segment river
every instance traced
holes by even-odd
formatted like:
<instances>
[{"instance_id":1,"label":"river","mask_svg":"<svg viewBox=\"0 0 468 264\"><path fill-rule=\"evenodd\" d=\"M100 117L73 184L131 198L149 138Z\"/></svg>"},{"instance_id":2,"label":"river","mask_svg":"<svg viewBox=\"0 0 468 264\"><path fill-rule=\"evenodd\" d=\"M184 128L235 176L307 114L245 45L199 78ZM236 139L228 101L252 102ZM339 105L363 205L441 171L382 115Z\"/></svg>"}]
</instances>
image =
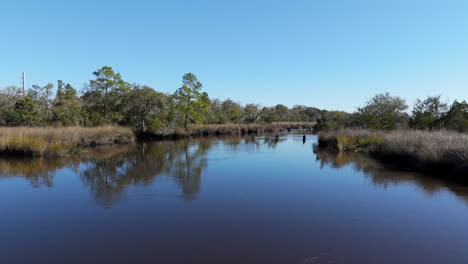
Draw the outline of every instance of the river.
<instances>
[{"instance_id":1,"label":"river","mask_svg":"<svg viewBox=\"0 0 468 264\"><path fill-rule=\"evenodd\" d=\"M255 263L307 264L314 263L468 263L468 187L423 174L399 170L390 165L379 163L362 154L340 154L314 148L315 136L308 134L306 142L302 142L302 134L282 134L277 141L274 136L207 138L187 140L149 142L91 149L79 156L53 160L0 158L0 263L113 263L218 263L250 264Z\"/></svg>"}]
</instances>

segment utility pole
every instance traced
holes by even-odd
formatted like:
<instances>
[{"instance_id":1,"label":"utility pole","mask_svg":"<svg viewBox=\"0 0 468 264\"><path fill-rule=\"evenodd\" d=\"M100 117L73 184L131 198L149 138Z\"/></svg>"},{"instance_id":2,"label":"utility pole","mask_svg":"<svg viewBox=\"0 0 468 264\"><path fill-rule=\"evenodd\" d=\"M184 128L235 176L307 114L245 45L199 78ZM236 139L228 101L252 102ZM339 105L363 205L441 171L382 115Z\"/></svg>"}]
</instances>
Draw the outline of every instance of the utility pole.
<instances>
[{"instance_id":1,"label":"utility pole","mask_svg":"<svg viewBox=\"0 0 468 264\"><path fill-rule=\"evenodd\" d=\"M22 89L23 98L25 97L25 93L26 81L26 76L25 72L23 72Z\"/></svg>"}]
</instances>

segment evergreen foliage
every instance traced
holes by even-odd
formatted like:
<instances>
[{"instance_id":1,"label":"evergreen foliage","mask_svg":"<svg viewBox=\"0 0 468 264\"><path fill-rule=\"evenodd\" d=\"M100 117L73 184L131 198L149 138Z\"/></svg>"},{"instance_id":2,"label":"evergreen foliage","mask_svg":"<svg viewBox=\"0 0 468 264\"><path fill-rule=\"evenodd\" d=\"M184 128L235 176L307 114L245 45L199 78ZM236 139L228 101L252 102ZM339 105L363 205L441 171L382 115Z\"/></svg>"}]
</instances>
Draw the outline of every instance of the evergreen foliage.
<instances>
[{"instance_id":1,"label":"evergreen foliage","mask_svg":"<svg viewBox=\"0 0 468 264\"><path fill-rule=\"evenodd\" d=\"M253 104L244 105L229 98L225 100L211 99L207 93L202 90L203 84L194 73L183 74L181 87L172 94L159 92L148 86L127 83L120 74L108 66L104 66L93 73L93 77L80 92L70 85L59 80L54 95L54 87L51 83L44 86L34 85L23 94L20 88L10 86L0 90L0 126L80 126L89 127L105 125L120 125L132 127L135 131L152 134L159 134L179 128L186 128L192 124L264 124L280 122L316 122L315 131L332 130L353 127L389 130L408 128L429 130L438 129L447 129L467 132L468 128L468 104L464 101L455 101L450 105L442 101L440 96L430 96L423 100L417 100L411 112L407 112L408 106L402 98L385 93L378 94L353 113L338 111L328 111L302 105L296 105L291 108L281 104L270 107Z\"/></svg>"}]
</instances>

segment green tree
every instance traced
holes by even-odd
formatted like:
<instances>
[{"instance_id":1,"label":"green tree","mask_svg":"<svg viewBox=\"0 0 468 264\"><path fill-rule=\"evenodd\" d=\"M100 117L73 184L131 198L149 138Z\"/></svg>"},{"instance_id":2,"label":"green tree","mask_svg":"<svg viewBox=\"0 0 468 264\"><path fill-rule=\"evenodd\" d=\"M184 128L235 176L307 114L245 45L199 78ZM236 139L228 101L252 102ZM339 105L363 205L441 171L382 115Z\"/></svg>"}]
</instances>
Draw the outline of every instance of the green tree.
<instances>
[{"instance_id":1,"label":"green tree","mask_svg":"<svg viewBox=\"0 0 468 264\"><path fill-rule=\"evenodd\" d=\"M350 114L340 111L329 111L323 110L319 112L317 119L317 123L314 127L314 130L317 131L332 130L341 129L347 126L349 118L350 118Z\"/></svg>"},{"instance_id":2,"label":"green tree","mask_svg":"<svg viewBox=\"0 0 468 264\"><path fill-rule=\"evenodd\" d=\"M408 107L405 101L399 97L390 95L389 92L375 95L364 107L359 108L355 114L358 125L364 127L375 129L395 129L406 125L408 117L406 113L404 112Z\"/></svg>"},{"instance_id":3,"label":"green tree","mask_svg":"<svg viewBox=\"0 0 468 264\"><path fill-rule=\"evenodd\" d=\"M5 125L9 125L8 120L9 116L13 110L14 107L16 102L22 98L22 94L21 89L18 88L14 86L10 86L0 90L0 125L4 126Z\"/></svg>"},{"instance_id":4,"label":"green tree","mask_svg":"<svg viewBox=\"0 0 468 264\"><path fill-rule=\"evenodd\" d=\"M241 113L241 107L239 103L237 103L230 99L226 99L222 104L222 107L223 119L230 122L237 123L240 121Z\"/></svg>"},{"instance_id":5,"label":"green tree","mask_svg":"<svg viewBox=\"0 0 468 264\"><path fill-rule=\"evenodd\" d=\"M69 84L65 84L59 79L58 83L56 96L52 103L52 123L59 124L65 126L79 125L82 119L82 102L78 99L77 95L77 91Z\"/></svg>"},{"instance_id":6,"label":"green tree","mask_svg":"<svg viewBox=\"0 0 468 264\"><path fill-rule=\"evenodd\" d=\"M247 104L244 108L242 116L243 121L246 123L254 123L259 117L260 110L260 106L256 104Z\"/></svg>"},{"instance_id":7,"label":"green tree","mask_svg":"<svg viewBox=\"0 0 468 264\"><path fill-rule=\"evenodd\" d=\"M280 104L279 104L274 107L274 111L276 118L275 122L284 121L290 121L289 118L289 109L287 106Z\"/></svg>"},{"instance_id":8,"label":"green tree","mask_svg":"<svg viewBox=\"0 0 468 264\"><path fill-rule=\"evenodd\" d=\"M206 117L205 115L209 108L209 104L207 100L207 94L205 93L203 94L200 92L203 86L202 84L194 74L190 73L186 73L182 79L183 85L175 92L174 96L177 103L176 108L178 112L182 115L182 122L184 129L190 122L196 123L200 123L204 121Z\"/></svg>"},{"instance_id":9,"label":"green tree","mask_svg":"<svg viewBox=\"0 0 468 264\"><path fill-rule=\"evenodd\" d=\"M441 102L440 96L431 96L426 99L422 101L418 99L412 111L412 116L410 120L410 125L412 128L423 129L428 129L441 128L442 124L441 119L446 113L448 111L448 107L446 103Z\"/></svg>"},{"instance_id":10,"label":"green tree","mask_svg":"<svg viewBox=\"0 0 468 264\"><path fill-rule=\"evenodd\" d=\"M441 119L442 124L443 123L444 127L448 129L457 130L463 132L467 132L468 130L468 104L464 101L460 102L456 101L454 101L449 110Z\"/></svg>"},{"instance_id":11,"label":"green tree","mask_svg":"<svg viewBox=\"0 0 468 264\"><path fill-rule=\"evenodd\" d=\"M148 86L135 86L126 96L124 105L126 106L126 119L127 123L133 126L137 131L144 132L156 132L164 123L167 118L165 113L165 109L168 104L167 101L167 97L162 93L157 92Z\"/></svg>"},{"instance_id":12,"label":"green tree","mask_svg":"<svg viewBox=\"0 0 468 264\"><path fill-rule=\"evenodd\" d=\"M277 121L277 117L275 113L273 108L269 107L262 107L262 108L259 115L260 117L260 121L264 123L269 123Z\"/></svg>"},{"instance_id":13,"label":"green tree","mask_svg":"<svg viewBox=\"0 0 468 264\"><path fill-rule=\"evenodd\" d=\"M86 91L83 96L86 108L89 114L88 117L94 125L100 125L100 123L118 123L122 121L124 117L122 110L123 109L122 105L124 96L130 89L130 85L122 79L120 73L115 73L112 68L108 66L105 66L94 72L95 79L90 81ZM97 116L97 114L102 116L102 119Z\"/></svg>"},{"instance_id":14,"label":"green tree","mask_svg":"<svg viewBox=\"0 0 468 264\"><path fill-rule=\"evenodd\" d=\"M210 124L219 124L227 122L227 117L225 117L223 112L222 105L222 101L218 99L212 99L214 100L210 100L210 110L207 115L206 122Z\"/></svg>"},{"instance_id":15,"label":"green tree","mask_svg":"<svg viewBox=\"0 0 468 264\"><path fill-rule=\"evenodd\" d=\"M316 108L312 107L308 107L303 105L296 105L288 112L290 112L290 116L287 121L306 122L316 122L319 115L320 110Z\"/></svg>"},{"instance_id":16,"label":"green tree","mask_svg":"<svg viewBox=\"0 0 468 264\"><path fill-rule=\"evenodd\" d=\"M9 125L18 126L35 126L40 125L40 121L38 113L38 107L31 94L29 94L22 98L16 102L13 108L9 111L7 121Z\"/></svg>"},{"instance_id":17,"label":"green tree","mask_svg":"<svg viewBox=\"0 0 468 264\"><path fill-rule=\"evenodd\" d=\"M52 94L53 84L50 83L44 86L34 85L33 84L32 89L28 90L28 94L31 95L33 101L37 108L37 114L36 119L37 125L49 125L52 118Z\"/></svg>"}]
</instances>

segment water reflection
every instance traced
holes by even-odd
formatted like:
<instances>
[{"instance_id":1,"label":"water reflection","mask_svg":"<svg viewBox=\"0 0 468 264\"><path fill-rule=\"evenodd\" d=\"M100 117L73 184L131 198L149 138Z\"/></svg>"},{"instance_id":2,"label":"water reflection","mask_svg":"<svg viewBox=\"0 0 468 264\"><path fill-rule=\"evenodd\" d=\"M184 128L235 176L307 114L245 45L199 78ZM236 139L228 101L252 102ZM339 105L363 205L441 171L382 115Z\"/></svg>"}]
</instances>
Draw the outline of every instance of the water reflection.
<instances>
[{"instance_id":1,"label":"water reflection","mask_svg":"<svg viewBox=\"0 0 468 264\"><path fill-rule=\"evenodd\" d=\"M186 199L190 200L195 198L200 189L200 181L203 170L207 168L207 161L206 156L207 152L212 146L215 141L207 140L196 141L183 140L179 141L167 141L148 143L142 143L137 145L131 150L103 159L92 161L86 164L86 169L82 170L80 174L84 182L94 194L97 201L107 206L120 199L122 194L127 186L132 185L148 185L152 183L156 177L166 175L173 177L180 186L182 191L182 196Z\"/></svg>"},{"instance_id":2,"label":"water reflection","mask_svg":"<svg viewBox=\"0 0 468 264\"><path fill-rule=\"evenodd\" d=\"M365 154L359 153L342 153L321 149L314 147L314 152L316 156L316 160L320 162L320 167L330 166L334 168L341 168L347 166L351 166L356 170L364 173L364 175L368 177L373 184L385 188L392 184L414 183L423 191L429 195L433 195L443 190L448 190L468 203L468 186L431 175L409 171L405 171L392 164L387 164L379 162Z\"/></svg>"},{"instance_id":3,"label":"water reflection","mask_svg":"<svg viewBox=\"0 0 468 264\"><path fill-rule=\"evenodd\" d=\"M55 171L61 168L65 165L63 161L49 161L41 159L22 159L17 158L13 159L0 159L0 178L6 179L10 178L19 177L25 177L35 188L42 186L53 187L53 180L55 173Z\"/></svg>"},{"instance_id":4,"label":"water reflection","mask_svg":"<svg viewBox=\"0 0 468 264\"><path fill-rule=\"evenodd\" d=\"M277 139L273 136L264 136L260 137L228 137L220 139L212 138L205 138L194 140L162 141L140 143L131 145L93 148L77 157L72 157L57 159L0 159L0 179L19 177L24 177L35 187L52 187L55 173L64 168L79 176L84 184L91 192L98 203L104 206L110 206L121 199L128 186L135 185L151 185L158 176L170 176L180 187L183 199L190 200L195 199L201 188L201 179L203 172L208 166L207 154L212 147L222 142L223 147L228 147L231 153L235 153L242 144L248 151L258 149L262 146L273 148L287 139ZM253 149L248 148L253 145Z\"/></svg>"}]
</instances>

